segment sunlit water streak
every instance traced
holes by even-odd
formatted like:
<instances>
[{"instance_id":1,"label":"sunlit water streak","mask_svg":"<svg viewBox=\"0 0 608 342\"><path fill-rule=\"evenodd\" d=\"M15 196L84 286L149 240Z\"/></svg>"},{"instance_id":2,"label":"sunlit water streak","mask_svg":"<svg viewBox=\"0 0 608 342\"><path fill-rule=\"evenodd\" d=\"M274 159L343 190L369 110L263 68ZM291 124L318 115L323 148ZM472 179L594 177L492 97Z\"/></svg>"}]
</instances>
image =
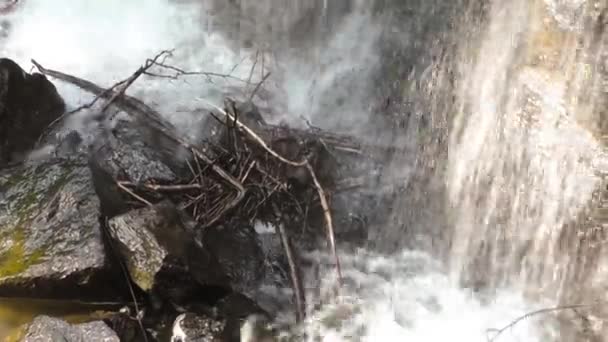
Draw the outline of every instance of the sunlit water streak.
<instances>
[{"instance_id":1,"label":"sunlit water streak","mask_svg":"<svg viewBox=\"0 0 608 342\"><path fill-rule=\"evenodd\" d=\"M429 255L411 250L389 256L363 251L342 254L344 270L351 285L344 288L339 298L327 299L311 289L308 297L331 303L348 301L360 308L341 329L331 329L313 320L308 331L319 331L326 341L486 341L489 329L500 328L527 311L558 303L557 290L561 289L571 256L559 250L560 228L585 206L598 183L597 168L603 163L601 147L590 133L576 124L568 100L573 88L567 81L578 77L575 71L565 76L552 70L524 67L519 44L532 38L528 31L535 20L531 12L534 6L520 0L510 2L496 1L490 14L489 27L482 36L480 51L463 51L464 55L477 56L473 65L463 63L459 104L450 143L448 183L449 200L455 210L454 233L448 269ZM228 72L236 65L235 76L246 80L255 61L253 49L233 49L222 33L206 31L210 25L201 25L198 10L186 1L178 5L161 0L90 2L26 0L12 16L9 36L0 47L0 54L13 58L26 67L33 57L45 66L82 76L106 86L128 75L158 50L177 47L173 62L185 69ZM270 85L285 91L283 101L293 123L303 110L321 111L320 97L331 90L349 69L356 70L363 82L368 75L358 70L372 70L378 60L374 54L375 28L361 11L344 23L338 35L328 40L330 45L316 49L314 58L300 57L275 68L282 73ZM201 79L188 79L187 83L148 80L135 85L131 92L157 107L187 133L192 119L188 111L201 105L198 96L220 104L223 88L241 84L222 81L213 86ZM498 341L546 341L555 331L552 323L529 319L503 334ZM535 283L557 288L546 298L524 299L524 287L530 279L550 280ZM60 84L60 91L73 108L91 98L71 87ZM565 25L573 25L566 5L551 8ZM460 279L463 274L477 288L493 289L487 293L461 287ZM85 129L86 115L72 119L70 127ZM329 314L332 305L310 312L313 318ZM333 279L333 270L327 265L320 272L328 281ZM365 117L364 105L353 106L361 112L357 120ZM287 11L296 18L303 7ZM273 8L260 6L261 15ZM253 79L258 81L262 74L256 72Z\"/></svg>"}]
</instances>

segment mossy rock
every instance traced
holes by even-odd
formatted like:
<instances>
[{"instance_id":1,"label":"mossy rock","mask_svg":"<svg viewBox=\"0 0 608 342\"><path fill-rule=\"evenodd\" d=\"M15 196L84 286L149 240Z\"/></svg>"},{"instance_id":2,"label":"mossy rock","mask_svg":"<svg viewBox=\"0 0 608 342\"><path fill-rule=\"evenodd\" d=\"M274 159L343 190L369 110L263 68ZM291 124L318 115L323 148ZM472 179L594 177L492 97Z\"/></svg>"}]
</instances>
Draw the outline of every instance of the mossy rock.
<instances>
[{"instance_id":1,"label":"mossy rock","mask_svg":"<svg viewBox=\"0 0 608 342\"><path fill-rule=\"evenodd\" d=\"M159 218L153 208L142 208L116 217L110 220L109 225L109 231L116 244L119 248L121 254L125 260L128 271L133 281L144 291L149 291L153 288L155 275L162 269L164 259L168 253L159 243L149 229L149 224L156 224Z\"/></svg>"},{"instance_id":2,"label":"mossy rock","mask_svg":"<svg viewBox=\"0 0 608 342\"><path fill-rule=\"evenodd\" d=\"M42 287L51 292L64 281L84 284L92 274L106 268L106 259L99 220L99 202L93 188L91 176L86 162L78 160L53 160L0 170L0 295L6 295L17 291L21 295L41 295L35 288Z\"/></svg>"}]
</instances>

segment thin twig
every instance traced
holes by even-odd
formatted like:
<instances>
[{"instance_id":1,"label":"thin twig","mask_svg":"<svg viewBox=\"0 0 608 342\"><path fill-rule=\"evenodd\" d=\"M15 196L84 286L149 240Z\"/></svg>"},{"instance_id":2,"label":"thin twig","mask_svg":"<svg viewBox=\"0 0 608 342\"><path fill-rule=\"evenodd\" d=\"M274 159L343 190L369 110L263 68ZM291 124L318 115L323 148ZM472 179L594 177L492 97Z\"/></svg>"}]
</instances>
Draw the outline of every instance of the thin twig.
<instances>
[{"instance_id":1,"label":"thin twig","mask_svg":"<svg viewBox=\"0 0 608 342\"><path fill-rule=\"evenodd\" d=\"M80 106L68 112L66 112L56 119L50 123L40 136L38 140L39 144L48 134L57 123L63 121L67 117L80 111L86 109L90 109L99 99L108 95L113 92L115 88L125 83L128 79L126 80L122 80L116 83L102 93L94 97L94 99L88 103Z\"/></svg>"},{"instance_id":2,"label":"thin twig","mask_svg":"<svg viewBox=\"0 0 608 342\"><path fill-rule=\"evenodd\" d=\"M256 160L252 161L250 165L244 175L242 179L241 178L241 183L244 183L248 177L250 173L250 172L256 164Z\"/></svg>"},{"instance_id":3,"label":"thin twig","mask_svg":"<svg viewBox=\"0 0 608 342\"><path fill-rule=\"evenodd\" d=\"M150 73L146 72L146 75L156 77L162 77L166 78L177 79L181 76L206 76L211 82L211 77L217 77L227 79L231 79L247 84L251 84L248 81L231 75L233 71L229 74L225 74L213 72L199 71L187 71L174 66L173 66L158 62L154 62L153 64L158 67L174 71L176 73L173 75L162 75Z\"/></svg>"},{"instance_id":4,"label":"thin twig","mask_svg":"<svg viewBox=\"0 0 608 342\"><path fill-rule=\"evenodd\" d=\"M335 241L335 237L332 218L325 192L318 179L315 172L309 162L305 165L309 171L314 183L318 193L323 211L326 223L327 229L327 237L330 244L332 255L335 260L337 273L338 273L338 280L341 284L342 278L341 268L339 258L337 254L337 250Z\"/></svg>"},{"instance_id":5,"label":"thin twig","mask_svg":"<svg viewBox=\"0 0 608 342\"><path fill-rule=\"evenodd\" d=\"M169 192L178 191L195 190L199 190L202 188L200 184L187 184L169 185L165 185L145 184L144 187L151 190L156 191L164 191Z\"/></svg>"},{"instance_id":6,"label":"thin twig","mask_svg":"<svg viewBox=\"0 0 608 342\"><path fill-rule=\"evenodd\" d=\"M235 121L238 127L243 130L261 146L265 150L271 155L284 163L294 166L303 166L307 164L306 160L298 162L292 161L285 158L280 155L268 146L264 140L252 130L248 127L238 120L234 118L223 109L203 99L204 102L218 110L222 115L226 116Z\"/></svg>"},{"instance_id":7,"label":"thin twig","mask_svg":"<svg viewBox=\"0 0 608 342\"><path fill-rule=\"evenodd\" d=\"M258 61L259 51L259 50L256 51L255 60L251 68L250 73L248 79L248 83L251 84L251 80L255 69Z\"/></svg>"},{"instance_id":8,"label":"thin twig","mask_svg":"<svg viewBox=\"0 0 608 342\"><path fill-rule=\"evenodd\" d=\"M117 107L126 112L137 115L141 119L152 125L156 126L159 130L164 131L168 130L172 132L175 128L163 119L162 115L141 101L125 94L115 99L115 103ZM90 81L55 70L45 68L34 60L32 62L42 74L70 83L82 89L102 98L110 98L110 94L114 94L114 92L108 92L103 88Z\"/></svg>"},{"instance_id":9,"label":"thin twig","mask_svg":"<svg viewBox=\"0 0 608 342\"><path fill-rule=\"evenodd\" d=\"M123 182L117 181L116 183L118 187L139 201L147 205L148 206L153 206L153 204L148 201L135 193L132 190L128 189L126 185L130 185L132 183L127 182Z\"/></svg>"},{"instance_id":10,"label":"thin twig","mask_svg":"<svg viewBox=\"0 0 608 342\"><path fill-rule=\"evenodd\" d=\"M128 87L129 87L145 72L161 57L168 55L172 52L168 50L163 50L152 59L146 61L145 65L141 67L127 79L122 86L120 90L113 92L113 95L109 99L104 106L101 111L102 114L111 106L116 99L124 94Z\"/></svg>"},{"instance_id":11,"label":"thin twig","mask_svg":"<svg viewBox=\"0 0 608 342\"><path fill-rule=\"evenodd\" d=\"M290 276L294 293L294 299L296 308L295 310L297 323L305 320L305 295L303 291L303 284L296 261L296 256L294 252L288 235L282 222L276 222L275 224L277 227L288 263L290 271ZM272 203L277 216L280 216L280 211L276 204Z\"/></svg>"},{"instance_id":12,"label":"thin twig","mask_svg":"<svg viewBox=\"0 0 608 342\"><path fill-rule=\"evenodd\" d=\"M234 208L244 198L245 194L245 189L242 184L210 159L195 147L180 139L176 137L170 136L185 147L190 149L196 156L202 160L211 167L213 171L223 178L234 187L238 191L235 197L229 204L225 206L221 213L212 219L207 222L203 227L208 227L216 223L223 215L225 213Z\"/></svg>"},{"instance_id":13,"label":"thin twig","mask_svg":"<svg viewBox=\"0 0 608 342\"><path fill-rule=\"evenodd\" d=\"M262 85L271 74L269 71L256 86L253 90L249 98L249 102L250 102L254 99L253 98Z\"/></svg>"},{"instance_id":14,"label":"thin twig","mask_svg":"<svg viewBox=\"0 0 608 342\"><path fill-rule=\"evenodd\" d=\"M509 329L513 327L520 322L531 317L541 314L546 313L558 311L569 310L573 310L581 308L586 308L595 306L599 305L603 305L606 303L596 303L592 304L580 304L561 306L541 309L529 312L517 318L511 322L507 325L500 329L488 329L488 333L492 332L496 333L492 337L488 337L488 342L492 342L496 340L502 333Z\"/></svg>"}]
</instances>

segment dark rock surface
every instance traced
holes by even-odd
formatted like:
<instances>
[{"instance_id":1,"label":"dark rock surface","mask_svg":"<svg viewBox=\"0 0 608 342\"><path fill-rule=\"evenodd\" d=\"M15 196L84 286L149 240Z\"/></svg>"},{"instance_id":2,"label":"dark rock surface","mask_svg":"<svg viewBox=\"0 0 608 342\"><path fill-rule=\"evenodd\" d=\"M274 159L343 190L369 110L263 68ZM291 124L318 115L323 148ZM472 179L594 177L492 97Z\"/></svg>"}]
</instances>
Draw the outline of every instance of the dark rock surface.
<instances>
[{"instance_id":1,"label":"dark rock surface","mask_svg":"<svg viewBox=\"0 0 608 342\"><path fill-rule=\"evenodd\" d=\"M195 226L168 201L163 201L152 207L133 210L125 214L114 217L109 222L109 230L113 238L117 243L134 282L144 291L150 291L157 285L163 287L163 284L156 284L161 278L172 278L174 283L178 279L185 281L192 276L202 286L222 286L240 292L254 291L264 276L264 257L255 232L252 227L246 225L222 226L208 227L203 233L195 234Z\"/></svg>"},{"instance_id":2,"label":"dark rock surface","mask_svg":"<svg viewBox=\"0 0 608 342\"><path fill-rule=\"evenodd\" d=\"M126 264L133 281L144 291L151 291L155 285L157 276L163 268L175 271L180 271L178 263L186 261L187 251L193 248L193 236L184 225L175 207L169 201L163 201L154 206L137 209L110 219L108 228L112 237L119 249L121 255ZM187 274L188 269L185 266L180 270ZM205 263L200 258L196 263Z\"/></svg>"},{"instance_id":3,"label":"dark rock surface","mask_svg":"<svg viewBox=\"0 0 608 342\"><path fill-rule=\"evenodd\" d=\"M93 287L100 287L101 278L105 277L108 266L100 223L100 204L95 194L92 184L92 176L85 161L80 160L53 160L9 168L0 171L0 255L0 295L19 295L37 297L45 296L66 298L72 296L83 299L89 291L100 295L112 287L105 284L101 286L105 290L99 291ZM79 289L75 293L69 289Z\"/></svg>"},{"instance_id":4,"label":"dark rock surface","mask_svg":"<svg viewBox=\"0 0 608 342\"><path fill-rule=\"evenodd\" d=\"M257 288L264 276L264 254L260 246L260 242L254 229L251 225L245 224L241 222L229 222L228 223L207 228L202 234L202 247L214 256L219 264L223 272L229 279L231 288L237 292L248 293Z\"/></svg>"},{"instance_id":5,"label":"dark rock surface","mask_svg":"<svg viewBox=\"0 0 608 342\"><path fill-rule=\"evenodd\" d=\"M98 321L88 323L72 325L62 320L46 316L38 316L28 327L25 336L21 342L55 342L59 341L68 342L86 342L90 341L107 342L121 342L118 337L104 322Z\"/></svg>"},{"instance_id":6,"label":"dark rock surface","mask_svg":"<svg viewBox=\"0 0 608 342\"><path fill-rule=\"evenodd\" d=\"M134 126L134 122L120 121L114 129L101 136L96 140L91 148L89 163L92 171L95 176L95 188L101 200L104 216L112 217L126 212L129 208L128 202L134 200L125 196L125 192L117 186L116 181L130 182L137 185L152 181L162 184L169 183L175 180L177 176L173 169L167 165L169 157L158 148L150 145L138 127Z\"/></svg>"},{"instance_id":7,"label":"dark rock surface","mask_svg":"<svg viewBox=\"0 0 608 342\"><path fill-rule=\"evenodd\" d=\"M28 74L12 60L5 58L0 58L0 165L21 160L35 145L39 137L48 126L64 112L65 104L55 87L44 75L38 73Z\"/></svg>"}]
</instances>

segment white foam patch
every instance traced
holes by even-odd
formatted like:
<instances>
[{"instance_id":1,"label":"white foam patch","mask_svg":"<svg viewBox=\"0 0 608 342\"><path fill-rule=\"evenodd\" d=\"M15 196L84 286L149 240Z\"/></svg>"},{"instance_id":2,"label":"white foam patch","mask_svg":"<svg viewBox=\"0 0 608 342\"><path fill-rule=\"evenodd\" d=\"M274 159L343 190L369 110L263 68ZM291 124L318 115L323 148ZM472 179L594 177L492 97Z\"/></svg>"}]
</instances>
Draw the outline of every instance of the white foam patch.
<instances>
[{"instance_id":1,"label":"white foam patch","mask_svg":"<svg viewBox=\"0 0 608 342\"><path fill-rule=\"evenodd\" d=\"M415 252L405 252L391 256L382 256L361 250L357 254L345 255L341 258L345 282L339 297L330 299L335 275L331 260L325 256L317 256L318 263L326 265L322 273L325 277L320 296L317 291L310 291L309 298L325 301L324 309L313 312L307 327L308 333L323 336L323 341L427 341L431 342L454 341L486 342L492 337L496 330L508 325L518 317L537 308L525 302L521 296L511 291L499 291L489 300L483 300L471 291L457 287L441 270L438 264L426 254ZM533 317L517 323L500 335L496 342L523 341L547 341L546 337L554 333L552 322L544 321L542 325ZM349 311L353 312L343 322L332 327L327 324L339 312Z\"/></svg>"}]
</instances>

